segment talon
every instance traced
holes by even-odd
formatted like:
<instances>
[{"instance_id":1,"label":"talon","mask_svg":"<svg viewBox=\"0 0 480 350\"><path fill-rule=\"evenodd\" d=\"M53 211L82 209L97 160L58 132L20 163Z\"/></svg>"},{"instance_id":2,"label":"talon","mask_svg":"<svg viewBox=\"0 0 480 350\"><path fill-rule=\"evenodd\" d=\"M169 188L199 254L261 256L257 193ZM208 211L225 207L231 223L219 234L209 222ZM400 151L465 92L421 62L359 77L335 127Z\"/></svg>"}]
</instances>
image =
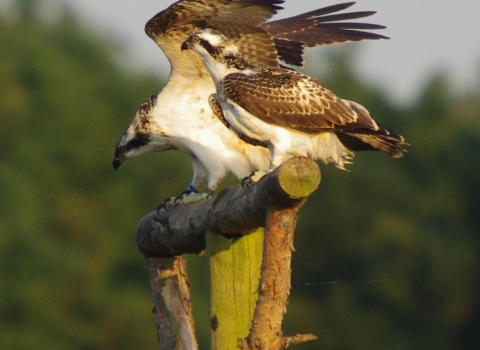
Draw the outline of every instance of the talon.
<instances>
[{"instance_id":1,"label":"talon","mask_svg":"<svg viewBox=\"0 0 480 350\"><path fill-rule=\"evenodd\" d=\"M246 188L248 189L249 182L250 178L250 176L246 176L248 177L244 177L241 181L241 184L242 188Z\"/></svg>"},{"instance_id":2,"label":"talon","mask_svg":"<svg viewBox=\"0 0 480 350\"><path fill-rule=\"evenodd\" d=\"M159 214L159 211L163 209L163 210L167 211L174 206L170 204L172 200L172 198L168 198L164 200L164 202L157 207L157 214Z\"/></svg>"},{"instance_id":3,"label":"talon","mask_svg":"<svg viewBox=\"0 0 480 350\"><path fill-rule=\"evenodd\" d=\"M171 198L167 198L167 200L166 198L163 204L164 207L167 208L168 203L171 202Z\"/></svg>"},{"instance_id":4,"label":"talon","mask_svg":"<svg viewBox=\"0 0 480 350\"><path fill-rule=\"evenodd\" d=\"M242 179L242 187L248 189L252 188L250 186L255 183L253 180L253 178L258 171L254 171L256 172L253 172L248 176Z\"/></svg>"},{"instance_id":5,"label":"talon","mask_svg":"<svg viewBox=\"0 0 480 350\"><path fill-rule=\"evenodd\" d=\"M186 192L183 193L179 196L174 199L173 202L174 206L180 204L184 197L184 193Z\"/></svg>"},{"instance_id":6,"label":"talon","mask_svg":"<svg viewBox=\"0 0 480 350\"><path fill-rule=\"evenodd\" d=\"M157 215L160 215L160 210L164 209L164 211L165 209L166 211L165 206L164 204L161 204L157 207L156 211Z\"/></svg>"}]
</instances>

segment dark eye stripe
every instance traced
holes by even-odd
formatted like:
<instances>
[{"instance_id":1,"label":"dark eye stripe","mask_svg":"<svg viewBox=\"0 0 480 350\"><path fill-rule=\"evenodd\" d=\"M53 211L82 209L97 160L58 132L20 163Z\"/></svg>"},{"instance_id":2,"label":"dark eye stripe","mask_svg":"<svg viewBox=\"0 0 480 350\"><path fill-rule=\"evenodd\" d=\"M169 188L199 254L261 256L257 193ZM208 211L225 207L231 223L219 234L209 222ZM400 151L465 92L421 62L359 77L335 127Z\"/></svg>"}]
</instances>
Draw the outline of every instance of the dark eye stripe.
<instances>
[{"instance_id":1,"label":"dark eye stripe","mask_svg":"<svg viewBox=\"0 0 480 350\"><path fill-rule=\"evenodd\" d=\"M208 41L201 38L199 38L199 42L207 51L212 57L215 57L219 55L219 48L216 48L211 45Z\"/></svg>"},{"instance_id":2,"label":"dark eye stripe","mask_svg":"<svg viewBox=\"0 0 480 350\"><path fill-rule=\"evenodd\" d=\"M148 144L149 140L149 136L146 134L137 134L135 137L126 144L126 149L129 150L137 148L141 148L140 147L145 145Z\"/></svg>"}]
</instances>

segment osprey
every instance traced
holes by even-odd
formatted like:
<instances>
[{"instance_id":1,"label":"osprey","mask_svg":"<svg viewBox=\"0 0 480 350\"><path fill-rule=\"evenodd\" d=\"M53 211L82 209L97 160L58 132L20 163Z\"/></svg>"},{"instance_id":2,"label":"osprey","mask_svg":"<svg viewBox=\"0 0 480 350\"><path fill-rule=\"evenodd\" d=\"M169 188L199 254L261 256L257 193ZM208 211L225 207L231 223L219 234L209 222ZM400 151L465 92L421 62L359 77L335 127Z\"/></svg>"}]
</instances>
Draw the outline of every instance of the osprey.
<instances>
[{"instance_id":1,"label":"osprey","mask_svg":"<svg viewBox=\"0 0 480 350\"><path fill-rule=\"evenodd\" d=\"M297 156L303 156L321 160L342 169L353 156L353 150L376 150L384 152L396 158L402 156L404 139L387 128L376 123L365 108L357 103L339 98L313 78L290 69L255 65L242 58L237 48L222 34L212 29L204 29L193 34L182 45L182 50L192 49L201 56L216 85L217 93L210 96L209 101L217 117L236 133L248 140L267 145L271 154L271 160L267 171L271 171L288 159ZM254 180L266 173L260 169Z\"/></svg>"},{"instance_id":2,"label":"osprey","mask_svg":"<svg viewBox=\"0 0 480 350\"><path fill-rule=\"evenodd\" d=\"M194 172L192 182L178 199L184 203L211 196L229 170L240 179L259 169L268 170L270 162L270 154L265 144L240 135L236 137L215 115L209 105L208 98L215 90L215 86L200 57L192 52L181 53L180 46L193 32L206 28L213 28L227 35L243 57L256 65L279 67L279 60L292 65L302 66L304 48L322 45L369 39L387 39L387 37L366 31L386 28L379 25L347 21L370 16L376 12L370 11L335 14L355 4L351 2L327 7L282 20L264 23L281 8L282 0L183 0L175 3L149 20L145 28L146 32L158 45L166 55L171 65L170 77L164 88L146 100L138 110L131 124L117 142L113 163L115 170L125 161L148 153L175 150L188 154L191 159ZM197 194L199 189L206 184L206 189L202 195Z\"/></svg>"}]
</instances>

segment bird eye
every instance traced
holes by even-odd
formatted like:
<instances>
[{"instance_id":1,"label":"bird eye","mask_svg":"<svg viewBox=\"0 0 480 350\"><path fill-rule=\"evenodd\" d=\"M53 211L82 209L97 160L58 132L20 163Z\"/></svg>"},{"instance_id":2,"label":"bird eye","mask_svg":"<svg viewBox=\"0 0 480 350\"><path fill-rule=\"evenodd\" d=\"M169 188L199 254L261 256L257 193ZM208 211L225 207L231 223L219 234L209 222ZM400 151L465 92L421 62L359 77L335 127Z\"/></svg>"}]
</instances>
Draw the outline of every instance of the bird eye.
<instances>
[{"instance_id":1,"label":"bird eye","mask_svg":"<svg viewBox=\"0 0 480 350\"><path fill-rule=\"evenodd\" d=\"M193 35L192 37L192 41L194 42L198 42L200 40L198 36L197 35Z\"/></svg>"},{"instance_id":2,"label":"bird eye","mask_svg":"<svg viewBox=\"0 0 480 350\"><path fill-rule=\"evenodd\" d=\"M124 146L119 146L117 149L118 153L124 153L126 151L126 147Z\"/></svg>"}]
</instances>

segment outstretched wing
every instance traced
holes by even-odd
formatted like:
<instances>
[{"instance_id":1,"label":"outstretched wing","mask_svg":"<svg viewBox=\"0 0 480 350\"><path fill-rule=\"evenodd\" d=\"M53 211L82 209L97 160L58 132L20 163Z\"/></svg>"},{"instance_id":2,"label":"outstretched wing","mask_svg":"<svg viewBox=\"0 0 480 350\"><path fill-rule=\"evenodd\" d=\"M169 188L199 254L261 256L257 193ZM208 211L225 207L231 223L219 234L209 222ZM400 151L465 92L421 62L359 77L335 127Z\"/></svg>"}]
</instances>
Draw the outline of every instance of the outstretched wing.
<instances>
[{"instance_id":1,"label":"outstretched wing","mask_svg":"<svg viewBox=\"0 0 480 350\"><path fill-rule=\"evenodd\" d=\"M180 47L190 34L200 29L213 28L227 36L239 49L240 54L247 60L259 65L276 66L278 60L277 53L273 42L268 33L258 26L265 22L281 8L279 4L284 0L182 0L175 3L165 10L161 12L148 21L145 28L146 32L164 52L171 63L173 71L177 70L183 72L191 71L194 66L200 77L209 76L199 58L193 53L181 53Z\"/></svg>"},{"instance_id":2,"label":"outstretched wing","mask_svg":"<svg viewBox=\"0 0 480 350\"><path fill-rule=\"evenodd\" d=\"M240 73L230 74L223 79L221 94L226 98L238 105L254 116L270 124L307 133L314 134L324 131L348 130L361 128L373 130L378 130L378 126L366 110L339 98L317 81L305 75L300 74L294 71L278 68L262 69L259 73L248 75Z\"/></svg>"},{"instance_id":3,"label":"outstretched wing","mask_svg":"<svg viewBox=\"0 0 480 350\"><path fill-rule=\"evenodd\" d=\"M338 24L334 22L371 16L375 12L356 12L332 15L331 14L345 9L353 5L353 2L331 6L293 17L268 23L264 23L278 11L283 0L182 0L175 3L149 20L145 28L146 32L164 52L172 65L172 75L179 74L200 77L209 76L198 56L192 53L181 53L180 45L195 31L210 27L225 35L237 47L242 58L256 65L278 66L278 59L290 64L303 65L303 48L320 45L368 39L381 39L387 37L363 31L381 29L385 27L371 24L343 22Z\"/></svg>"},{"instance_id":4,"label":"outstretched wing","mask_svg":"<svg viewBox=\"0 0 480 350\"><path fill-rule=\"evenodd\" d=\"M347 9L356 3L354 2L347 2L326 7L292 17L267 23L262 26L272 37L279 55L280 60L288 64L303 66L303 61L302 56L306 47L313 47L319 45L327 45L355 41L369 40L388 39L388 37L378 34L369 32L364 30L374 30L385 29L385 26L375 24L354 22L345 22L343 21L368 17L376 13L375 11L369 11L353 12L338 14L331 14Z\"/></svg>"}]
</instances>

